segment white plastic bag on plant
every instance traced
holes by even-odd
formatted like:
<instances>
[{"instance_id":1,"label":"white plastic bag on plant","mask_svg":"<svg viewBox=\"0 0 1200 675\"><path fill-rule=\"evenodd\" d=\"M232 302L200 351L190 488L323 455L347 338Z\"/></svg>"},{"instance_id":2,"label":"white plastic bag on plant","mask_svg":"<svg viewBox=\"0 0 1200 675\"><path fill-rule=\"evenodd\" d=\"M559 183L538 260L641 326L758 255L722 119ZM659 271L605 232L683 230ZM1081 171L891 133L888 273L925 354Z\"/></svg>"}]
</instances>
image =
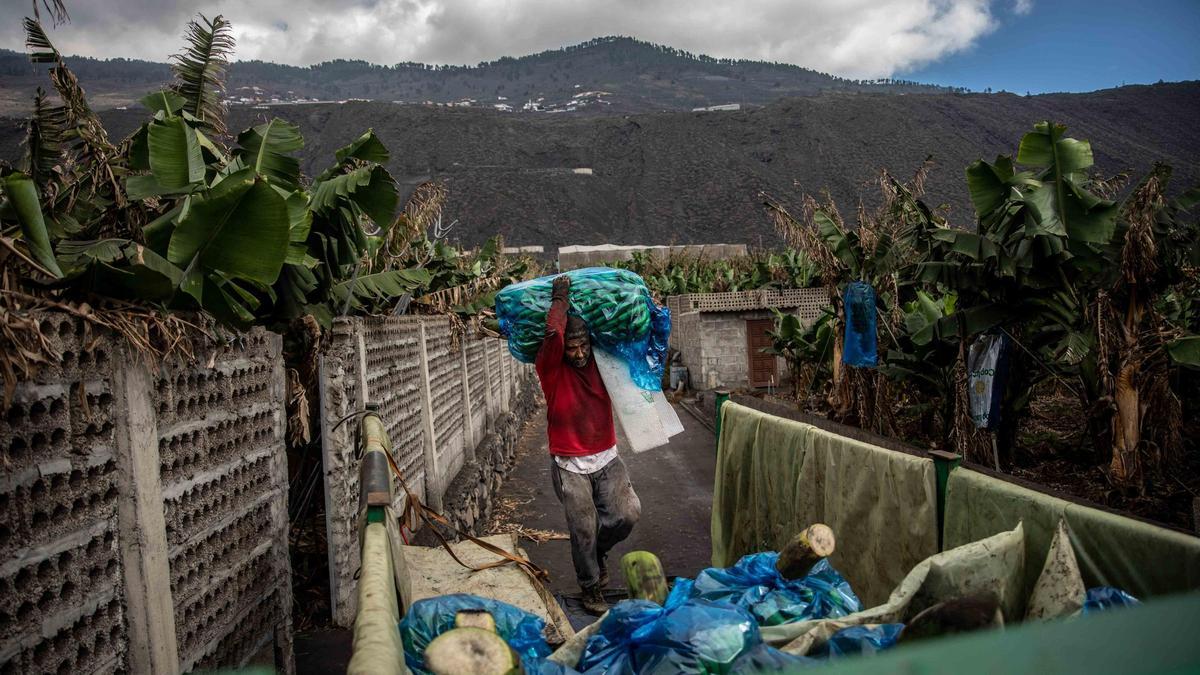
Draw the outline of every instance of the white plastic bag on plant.
<instances>
[{"instance_id":1,"label":"white plastic bag on plant","mask_svg":"<svg viewBox=\"0 0 1200 675\"><path fill-rule=\"evenodd\" d=\"M976 428L990 430L995 429L1000 421L1000 412L1007 376L1009 339L1003 334L989 334L978 337L970 346L967 357L969 411Z\"/></svg>"}]
</instances>

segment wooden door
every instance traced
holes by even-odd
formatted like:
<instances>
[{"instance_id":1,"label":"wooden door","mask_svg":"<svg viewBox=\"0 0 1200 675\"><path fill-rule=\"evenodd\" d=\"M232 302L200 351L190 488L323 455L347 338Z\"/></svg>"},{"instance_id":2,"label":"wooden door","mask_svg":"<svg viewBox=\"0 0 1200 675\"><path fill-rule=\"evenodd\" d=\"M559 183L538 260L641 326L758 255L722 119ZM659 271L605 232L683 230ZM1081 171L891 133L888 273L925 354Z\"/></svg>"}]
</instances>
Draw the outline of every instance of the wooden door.
<instances>
[{"instance_id":1,"label":"wooden door","mask_svg":"<svg viewBox=\"0 0 1200 675\"><path fill-rule=\"evenodd\" d=\"M773 343L767 331L774 330L774 319L746 320L747 347L748 351L747 359L749 366L749 382L752 387L765 387L773 384L778 386L777 362L775 354L763 353L763 349L770 347Z\"/></svg>"}]
</instances>

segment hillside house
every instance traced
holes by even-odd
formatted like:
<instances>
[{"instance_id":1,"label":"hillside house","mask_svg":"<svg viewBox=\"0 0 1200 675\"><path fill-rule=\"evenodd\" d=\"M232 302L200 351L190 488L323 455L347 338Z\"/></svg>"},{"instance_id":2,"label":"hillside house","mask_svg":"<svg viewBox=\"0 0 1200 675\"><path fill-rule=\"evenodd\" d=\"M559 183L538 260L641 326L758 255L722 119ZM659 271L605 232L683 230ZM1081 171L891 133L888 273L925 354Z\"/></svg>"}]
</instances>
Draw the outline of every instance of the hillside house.
<instances>
[{"instance_id":1,"label":"hillside house","mask_svg":"<svg viewBox=\"0 0 1200 675\"><path fill-rule=\"evenodd\" d=\"M691 388L703 390L722 388L735 389L777 387L789 379L787 365L782 358L762 351L773 344L768 334L775 326L773 309L796 314L806 326L817 320L823 308L829 304L827 292L821 288L767 290L670 296L666 301L673 321L668 346L679 352L681 364L687 368Z\"/></svg>"}]
</instances>

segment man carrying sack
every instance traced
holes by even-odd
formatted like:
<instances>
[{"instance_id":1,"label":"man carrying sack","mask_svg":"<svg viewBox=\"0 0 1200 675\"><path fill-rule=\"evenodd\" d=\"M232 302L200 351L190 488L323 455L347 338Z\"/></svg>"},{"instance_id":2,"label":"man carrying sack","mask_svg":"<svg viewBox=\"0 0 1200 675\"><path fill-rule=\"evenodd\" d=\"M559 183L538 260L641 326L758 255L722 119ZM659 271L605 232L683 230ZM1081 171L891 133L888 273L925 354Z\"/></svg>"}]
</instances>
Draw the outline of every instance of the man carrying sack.
<instances>
[{"instance_id":1,"label":"man carrying sack","mask_svg":"<svg viewBox=\"0 0 1200 675\"><path fill-rule=\"evenodd\" d=\"M586 611L598 616L609 609L601 591L610 582L605 562L608 552L618 543L628 537L640 516L641 504L632 487L627 469L617 452L611 401L592 354L591 340L587 324L577 316L568 316L570 279L565 275L555 278L552 288L552 302L546 317L546 333L536 358L536 369L546 401L549 448L552 459L551 474L556 495L564 507L570 535L572 556Z\"/></svg>"}]
</instances>

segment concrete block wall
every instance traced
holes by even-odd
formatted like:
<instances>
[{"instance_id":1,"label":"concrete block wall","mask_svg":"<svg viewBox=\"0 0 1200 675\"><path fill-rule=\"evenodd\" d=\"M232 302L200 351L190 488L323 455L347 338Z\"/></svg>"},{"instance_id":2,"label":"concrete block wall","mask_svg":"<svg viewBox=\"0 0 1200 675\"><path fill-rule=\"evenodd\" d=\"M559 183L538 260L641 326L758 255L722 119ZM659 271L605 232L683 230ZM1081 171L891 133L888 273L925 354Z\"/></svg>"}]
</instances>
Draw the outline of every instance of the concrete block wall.
<instances>
[{"instance_id":1,"label":"concrete block wall","mask_svg":"<svg viewBox=\"0 0 1200 675\"><path fill-rule=\"evenodd\" d=\"M283 374L279 338L256 330L232 345L204 344L194 360L167 363L155 373L141 363L118 338L95 332L79 320L57 312L38 317L59 358L30 381L19 384L0 424L0 447L7 465L0 487L0 672L179 672L262 663L292 673L291 593L287 543L286 470L283 443Z\"/></svg>"},{"instance_id":2,"label":"concrete block wall","mask_svg":"<svg viewBox=\"0 0 1200 675\"><path fill-rule=\"evenodd\" d=\"M320 402L331 594L334 623L343 626L352 626L357 603L355 576L358 566L359 469L355 453L356 412L363 410L368 402L377 406L388 433L396 463L416 497L455 520L458 516L457 505L444 500L449 484L467 467L476 472L475 456L480 447L493 445L497 422L511 411L520 394L533 382L533 369L514 360L502 341L456 337L449 319L440 317L341 318L335 322L329 347L320 362ZM395 511L403 514L407 495L398 480L394 480Z\"/></svg>"}]
</instances>

